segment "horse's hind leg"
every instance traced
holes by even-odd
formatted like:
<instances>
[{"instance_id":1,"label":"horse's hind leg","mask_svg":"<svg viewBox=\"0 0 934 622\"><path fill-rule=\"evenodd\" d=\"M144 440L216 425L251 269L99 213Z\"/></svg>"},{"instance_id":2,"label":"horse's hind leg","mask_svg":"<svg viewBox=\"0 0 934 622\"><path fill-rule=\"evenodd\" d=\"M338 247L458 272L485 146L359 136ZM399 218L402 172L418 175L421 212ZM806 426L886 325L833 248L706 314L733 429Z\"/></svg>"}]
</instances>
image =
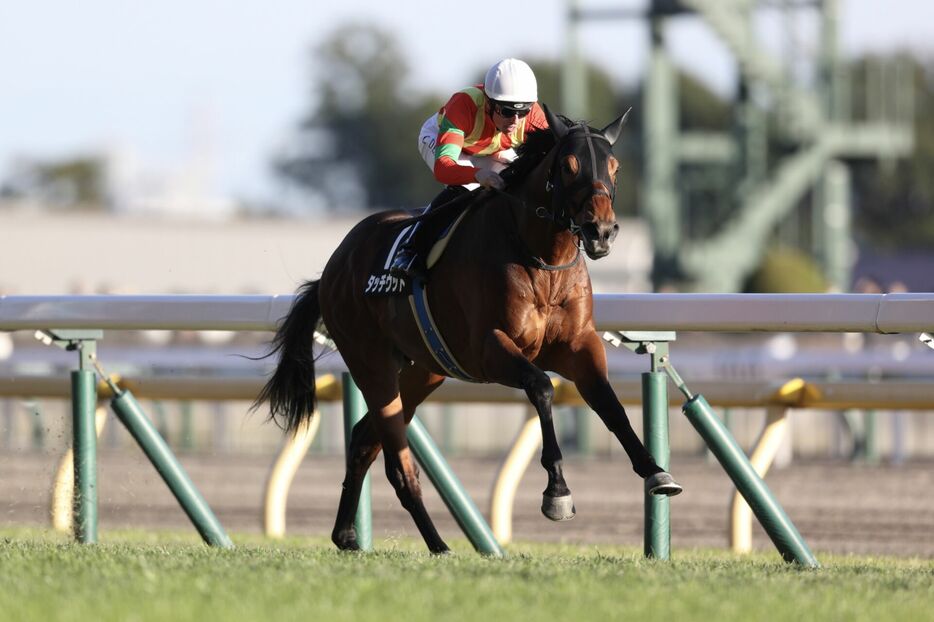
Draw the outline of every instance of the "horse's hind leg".
<instances>
[{"instance_id":1,"label":"horse's hind leg","mask_svg":"<svg viewBox=\"0 0 934 622\"><path fill-rule=\"evenodd\" d=\"M406 426L416 407L443 379L433 374L408 368L397 375L399 369L389 351L382 357L372 348L365 358L355 358L345 353L345 359L369 407L367 418L374 434L374 438L381 444L384 454L386 474L402 505L410 514L430 551L434 553L442 553L450 551L432 523L423 502L416 463L406 440ZM356 509L357 492L355 500L348 496L347 507L342 502L341 509L347 513L346 517L339 515L352 530L352 522ZM400 384L405 393L404 398L400 394ZM354 501L352 510L349 504Z\"/></svg>"},{"instance_id":2,"label":"horse's hind leg","mask_svg":"<svg viewBox=\"0 0 934 622\"><path fill-rule=\"evenodd\" d=\"M399 376L400 392L406 426L411 421L419 404L438 387L443 383L446 377L416 366L410 365L403 368ZM419 494L419 503L422 507L420 513L411 513L430 550L437 553L443 553L448 551L447 547L438 535L423 506ZM391 473L388 459L386 465L387 475L391 482L399 478L398 471ZM417 464L413 463L415 471L416 484L420 485L418 481L419 472ZM400 495L404 507L409 508Z\"/></svg>"},{"instance_id":3,"label":"horse's hind leg","mask_svg":"<svg viewBox=\"0 0 934 622\"><path fill-rule=\"evenodd\" d=\"M385 451L384 457L386 474L402 505L411 515L429 550L434 553L445 553L450 550L438 533L429 516L423 502L416 463L408 445L406 437L406 421L402 406L402 399L398 396L384 407L378 409L379 417L375 419Z\"/></svg>"},{"instance_id":4,"label":"horse's hind leg","mask_svg":"<svg viewBox=\"0 0 934 622\"><path fill-rule=\"evenodd\" d=\"M415 413L416 408L437 388L443 383L446 377L413 365L406 365L400 373L399 382L400 396L402 400L406 423L410 422Z\"/></svg>"},{"instance_id":5,"label":"horse's hind leg","mask_svg":"<svg viewBox=\"0 0 934 622\"><path fill-rule=\"evenodd\" d=\"M487 340L484 350L484 371L488 379L503 384L524 389L539 417L543 439L541 462L548 475L548 483L543 493L542 512L548 518L555 521L571 520L575 515L576 509L563 474L562 455L555 432L552 411L554 388L548 375L529 361L510 338L498 329Z\"/></svg>"},{"instance_id":6,"label":"horse's hind leg","mask_svg":"<svg viewBox=\"0 0 934 622\"><path fill-rule=\"evenodd\" d=\"M336 519L331 539L340 550L359 550L354 522L364 479L369 468L381 449L371 413L367 413L353 428L347 454L345 475Z\"/></svg>"},{"instance_id":7,"label":"horse's hind leg","mask_svg":"<svg viewBox=\"0 0 934 622\"><path fill-rule=\"evenodd\" d=\"M332 532L332 540L340 550L359 550L354 524L363 482L368 470L378 455L382 447L379 440L373 416L368 412L353 428L347 454L346 472L334 528ZM414 415L416 407L436 388L444 381L444 377L414 366L405 366L400 374L399 382L405 422L408 423ZM416 479L418 474L416 466Z\"/></svg>"}]
</instances>

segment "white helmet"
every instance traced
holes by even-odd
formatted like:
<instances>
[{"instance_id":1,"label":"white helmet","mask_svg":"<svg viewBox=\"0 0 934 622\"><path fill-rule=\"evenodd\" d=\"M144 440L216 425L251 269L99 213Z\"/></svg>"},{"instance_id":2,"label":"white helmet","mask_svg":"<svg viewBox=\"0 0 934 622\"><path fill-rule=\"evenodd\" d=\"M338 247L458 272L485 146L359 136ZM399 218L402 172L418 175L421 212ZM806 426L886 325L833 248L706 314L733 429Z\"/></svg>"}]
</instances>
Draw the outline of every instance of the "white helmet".
<instances>
[{"instance_id":1,"label":"white helmet","mask_svg":"<svg viewBox=\"0 0 934 622\"><path fill-rule=\"evenodd\" d=\"M522 61L514 58L507 58L493 65L488 71L485 77L484 86L485 93L489 98L497 101L533 103L537 101L537 82L533 72L529 65Z\"/></svg>"}]
</instances>

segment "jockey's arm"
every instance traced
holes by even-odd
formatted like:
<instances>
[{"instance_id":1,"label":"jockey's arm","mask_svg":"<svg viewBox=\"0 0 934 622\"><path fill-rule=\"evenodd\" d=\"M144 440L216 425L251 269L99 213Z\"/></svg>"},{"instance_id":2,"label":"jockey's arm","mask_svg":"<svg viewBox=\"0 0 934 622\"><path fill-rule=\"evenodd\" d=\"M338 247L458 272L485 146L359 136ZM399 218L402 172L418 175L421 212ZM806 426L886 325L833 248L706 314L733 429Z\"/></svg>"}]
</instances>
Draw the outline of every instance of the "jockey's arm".
<instances>
[{"instance_id":1,"label":"jockey's arm","mask_svg":"<svg viewBox=\"0 0 934 622\"><path fill-rule=\"evenodd\" d=\"M460 161L466 135L472 133L477 117L476 107L462 92L454 95L442 110L435 152L434 175L437 180L446 185L464 185L476 182L486 186L502 187L502 180L495 174L491 180L487 172ZM526 131L534 131L548 128L547 119L540 105L536 103L532 108L526 121ZM491 155L494 159L505 164L511 161L514 156L514 150L508 149L503 158L498 158L499 153Z\"/></svg>"},{"instance_id":2,"label":"jockey's arm","mask_svg":"<svg viewBox=\"0 0 934 622\"><path fill-rule=\"evenodd\" d=\"M459 164L456 159L446 155L436 157L434 168L434 175L437 180L443 184L448 185L463 185L477 182L476 175L479 170L472 166ZM459 155L460 149L457 150Z\"/></svg>"},{"instance_id":3,"label":"jockey's arm","mask_svg":"<svg viewBox=\"0 0 934 622\"><path fill-rule=\"evenodd\" d=\"M454 94L441 110L438 135L435 150L434 176L440 182L446 185L463 185L477 182L476 175L479 169L460 161L466 137L472 133L477 119L477 106L465 92L459 92Z\"/></svg>"}]
</instances>

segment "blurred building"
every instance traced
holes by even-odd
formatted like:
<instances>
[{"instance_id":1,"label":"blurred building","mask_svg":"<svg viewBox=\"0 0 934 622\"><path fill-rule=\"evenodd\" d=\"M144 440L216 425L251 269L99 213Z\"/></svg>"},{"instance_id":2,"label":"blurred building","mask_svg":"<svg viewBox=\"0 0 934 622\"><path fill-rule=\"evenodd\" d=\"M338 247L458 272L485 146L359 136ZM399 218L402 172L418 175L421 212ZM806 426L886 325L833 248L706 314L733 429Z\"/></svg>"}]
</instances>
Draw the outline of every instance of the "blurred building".
<instances>
[{"instance_id":1,"label":"blurred building","mask_svg":"<svg viewBox=\"0 0 934 622\"><path fill-rule=\"evenodd\" d=\"M139 215L130 210L114 215L99 213L51 213L36 209L0 210L0 231L4 231L4 242L0 247L0 289L8 294L123 293L206 293L229 294L247 293L284 294L293 292L303 281L316 278L345 234L364 214L350 214L328 219L224 219L162 218L151 214ZM611 255L596 262L588 261L597 291L612 292L648 291L651 262L651 246L645 224L636 220L624 220Z\"/></svg>"}]
</instances>

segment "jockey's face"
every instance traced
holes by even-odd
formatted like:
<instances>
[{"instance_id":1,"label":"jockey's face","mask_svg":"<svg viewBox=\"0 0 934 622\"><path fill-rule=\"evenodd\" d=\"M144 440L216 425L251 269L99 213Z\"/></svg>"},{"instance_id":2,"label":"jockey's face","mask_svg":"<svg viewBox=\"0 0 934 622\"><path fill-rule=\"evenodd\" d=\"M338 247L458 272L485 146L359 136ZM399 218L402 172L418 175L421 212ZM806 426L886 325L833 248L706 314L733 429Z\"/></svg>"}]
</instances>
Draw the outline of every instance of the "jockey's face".
<instances>
[{"instance_id":1,"label":"jockey's face","mask_svg":"<svg viewBox=\"0 0 934 622\"><path fill-rule=\"evenodd\" d=\"M529 113L529 107L520 113L511 112L507 109L504 110L503 105L497 102L490 102L489 109L494 125L498 131L509 134L516 130L519 124L519 120Z\"/></svg>"},{"instance_id":2,"label":"jockey's face","mask_svg":"<svg viewBox=\"0 0 934 622\"><path fill-rule=\"evenodd\" d=\"M496 129L503 133L510 134L517 128L519 119L517 116L505 117L494 107L492 114L492 119Z\"/></svg>"}]
</instances>

